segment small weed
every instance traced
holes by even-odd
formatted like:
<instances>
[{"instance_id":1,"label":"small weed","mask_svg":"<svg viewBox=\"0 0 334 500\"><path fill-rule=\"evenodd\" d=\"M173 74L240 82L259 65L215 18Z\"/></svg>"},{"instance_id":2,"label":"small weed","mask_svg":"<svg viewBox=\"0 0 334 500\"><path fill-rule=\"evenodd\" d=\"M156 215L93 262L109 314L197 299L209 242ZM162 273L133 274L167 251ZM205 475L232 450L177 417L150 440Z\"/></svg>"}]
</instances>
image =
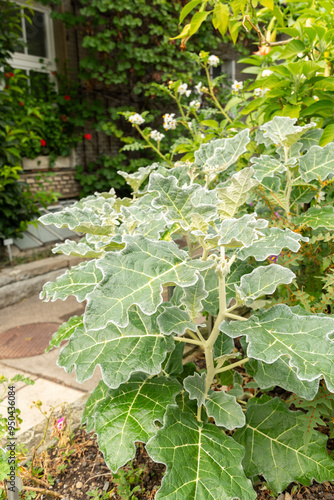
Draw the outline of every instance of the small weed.
<instances>
[{"instance_id":1,"label":"small weed","mask_svg":"<svg viewBox=\"0 0 334 500\"><path fill-rule=\"evenodd\" d=\"M144 468L132 468L128 470L119 469L117 473L113 475L113 479L117 486L117 490L118 494L122 497L122 500L137 500L137 497L133 494L140 491L143 492L144 490L140 485L140 479L144 472Z\"/></svg>"}]
</instances>

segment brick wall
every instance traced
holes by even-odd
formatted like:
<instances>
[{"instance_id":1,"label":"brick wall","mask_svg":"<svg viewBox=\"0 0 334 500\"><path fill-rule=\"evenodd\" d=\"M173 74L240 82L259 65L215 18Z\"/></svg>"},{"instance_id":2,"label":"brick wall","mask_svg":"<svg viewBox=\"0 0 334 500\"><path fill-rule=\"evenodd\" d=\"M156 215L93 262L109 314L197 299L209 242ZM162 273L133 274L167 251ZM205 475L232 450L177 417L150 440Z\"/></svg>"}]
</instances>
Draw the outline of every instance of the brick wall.
<instances>
[{"instance_id":1,"label":"brick wall","mask_svg":"<svg viewBox=\"0 0 334 500\"><path fill-rule=\"evenodd\" d=\"M75 170L60 170L62 171L48 172L25 172L20 178L29 185L30 189L33 193L43 190L51 190L60 193L59 199L76 198L79 196L80 189L80 185L75 179Z\"/></svg>"}]
</instances>

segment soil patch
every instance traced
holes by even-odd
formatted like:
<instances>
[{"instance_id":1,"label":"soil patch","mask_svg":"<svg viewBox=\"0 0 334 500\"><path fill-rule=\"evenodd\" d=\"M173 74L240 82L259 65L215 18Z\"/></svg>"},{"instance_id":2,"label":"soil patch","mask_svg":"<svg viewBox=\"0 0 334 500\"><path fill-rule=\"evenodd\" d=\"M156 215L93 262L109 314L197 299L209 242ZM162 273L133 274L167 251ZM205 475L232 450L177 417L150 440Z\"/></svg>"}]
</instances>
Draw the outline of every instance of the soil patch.
<instances>
[{"instance_id":1,"label":"soil patch","mask_svg":"<svg viewBox=\"0 0 334 500\"><path fill-rule=\"evenodd\" d=\"M126 465L116 474L112 474L106 465L102 454L98 448L96 439L93 433L88 434L84 429L78 429L71 443L63 448L57 447L50 449L47 461L48 473L53 479L46 489L53 493L53 495L41 491L41 482L24 480L24 485L40 491L35 500L53 500L57 497L65 500L92 499L106 499L122 500L126 499L153 500L157 491L161 485L161 481L165 472L165 466L152 461L141 444L137 445L136 455L131 465ZM255 486L257 494L257 500L306 500L334 500L334 487L329 481L322 484L315 483L308 487L292 484L278 497L273 496L266 487L264 479ZM330 447L333 443L329 439Z\"/></svg>"}]
</instances>

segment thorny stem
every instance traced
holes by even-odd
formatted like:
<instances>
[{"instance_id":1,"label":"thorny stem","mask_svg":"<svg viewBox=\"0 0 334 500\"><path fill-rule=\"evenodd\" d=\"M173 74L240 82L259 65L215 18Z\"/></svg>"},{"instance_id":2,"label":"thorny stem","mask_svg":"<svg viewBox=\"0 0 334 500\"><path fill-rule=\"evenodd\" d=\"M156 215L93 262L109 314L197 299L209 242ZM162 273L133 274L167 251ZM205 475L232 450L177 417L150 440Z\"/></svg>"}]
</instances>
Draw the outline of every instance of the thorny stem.
<instances>
[{"instance_id":1,"label":"thorny stem","mask_svg":"<svg viewBox=\"0 0 334 500\"><path fill-rule=\"evenodd\" d=\"M210 95L213 100L218 108L225 117L229 122L230 123L232 123L232 120L225 111L220 104L214 93L214 91L211 80L209 72L207 65L205 65L205 69L207 80L208 82Z\"/></svg>"}]
</instances>

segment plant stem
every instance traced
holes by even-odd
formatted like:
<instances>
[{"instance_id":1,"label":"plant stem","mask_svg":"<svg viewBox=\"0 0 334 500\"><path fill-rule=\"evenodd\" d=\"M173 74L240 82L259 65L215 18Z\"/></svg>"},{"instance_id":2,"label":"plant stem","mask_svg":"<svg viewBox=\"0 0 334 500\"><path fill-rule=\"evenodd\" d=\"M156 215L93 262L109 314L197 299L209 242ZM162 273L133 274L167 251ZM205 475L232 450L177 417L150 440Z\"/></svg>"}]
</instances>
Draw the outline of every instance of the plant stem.
<instances>
[{"instance_id":1,"label":"plant stem","mask_svg":"<svg viewBox=\"0 0 334 500\"><path fill-rule=\"evenodd\" d=\"M201 418L201 413L202 405L198 407L197 410L197 421L201 422L202 421Z\"/></svg>"},{"instance_id":2,"label":"plant stem","mask_svg":"<svg viewBox=\"0 0 334 500\"><path fill-rule=\"evenodd\" d=\"M173 336L173 339L176 341L178 341L193 344L201 346L203 345L201 341L200 340L190 339L189 338Z\"/></svg>"},{"instance_id":3,"label":"plant stem","mask_svg":"<svg viewBox=\"0 0 334 500\"><path fill-rule=\"evenodd\" d=\"M247 321L249 319L238 315L236 315L226 312L225 316L231 319L243 321Z\"/></svg>"},{"instance_id":4,"label":"plant stem","mask_svg":"<svg viewBox=\"0 0 334 500\"><path fill-rule=\"evenodd\" d=\"M218 108L225 117L231 124L232 122L232 120L224 110L222 107L214 94L214 90L212 84L209 72L207 65L205 65L205 69L207 80L208 82L210 95Z\"/></svg>"},{"instance_id":5,"label":"plant stem","mask_svg":"<svg viewBox=\"0 0 334 500\"><path fill-rule=\"evenodd\" d=\"M186 237L188 249L189 256L192 257L192 245L190 232L189 231L186 233Z\"/></svg>"},{"instance_id":6,"label":"plant stem","mask_svg":"<svg viewBox=\"0 0 334 500\"><path fill-rule=\"evenodd\" d=\"M174 166L172 162L166 158L156 146L146 137L138 125L135 124L136 129L143 138L156 153L165 161L171 166L173 167Z\"/></svg>"},{"instance_id":7,"label":"plant stem","mask_svg":"<svg viewBox=\"0 0 334 500\"><path fill-rule=\"evenodd\" d=\"M289 166L287 166L287 177L286 194L285 192L286 198L286 208L285 206L287 220L290 222L291 221L290 206L290 200L292 188L292 179L291 172ZM286 146L284 146L285 163L287 163L289 159L289 154L288 156L289 148Z\"/></svg>"},{"instance_id":8,"label":"plant stem","mask_svg":"<svg viewBox=\"0 0 334 500\"><path fill-rule=\"evenodd\" d=\"M217 370L216 370L215 374L221 373L235 368L236 367L240 366L244 364L248 361L249 361L249 358L245 358L241 360L230 365L224 367Z\"/></svg>"}]
</instances>

